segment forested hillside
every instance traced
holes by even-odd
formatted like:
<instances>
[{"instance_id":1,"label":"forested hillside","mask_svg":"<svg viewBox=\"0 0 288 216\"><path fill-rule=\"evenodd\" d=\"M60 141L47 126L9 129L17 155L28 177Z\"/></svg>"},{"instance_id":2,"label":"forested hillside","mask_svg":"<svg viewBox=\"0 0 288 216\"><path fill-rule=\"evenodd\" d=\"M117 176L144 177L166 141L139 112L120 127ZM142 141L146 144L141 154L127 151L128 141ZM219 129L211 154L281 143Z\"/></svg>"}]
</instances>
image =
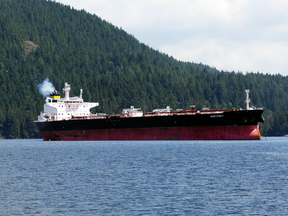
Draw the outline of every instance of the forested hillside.
<instances>
[{"instance_id":1,"label":"forested hillside","mask_svg":"<svg viewBox=\"0 0 288 216\"><path fill-rule=\"evenodd\" d=\"M218 108L236 108L245 107L245 89L250 89L251 105L265 108L264 116L266 120L265 129L267 135L283 135L287 133L288 113L288 78L280 75L272 75L257 73L222 72L206 65L189 62L181 62L168 55L155 50L138 41L135 37L94 15L89 14L83 10L79 11L56 2L43 0L0 0L0 136L6 138L25 138L38 137L33 128L33 121L37 119L39 112L43 110L44 99L37 89L37 84L47 78L53 83L57 90L61 90L66 82L72 84L72 90L70 95L79 95L79 89L83 88L83 100L99 102L100 106L93 112L118 113L123 109L132 106L141 107L143 111L150 111L155 108L170 106L174 109L179 108L187 109L194 103L199 110L203 107ZM264 134L264 128L262 124L260 129Z\"/></svg>"}]
</instances>

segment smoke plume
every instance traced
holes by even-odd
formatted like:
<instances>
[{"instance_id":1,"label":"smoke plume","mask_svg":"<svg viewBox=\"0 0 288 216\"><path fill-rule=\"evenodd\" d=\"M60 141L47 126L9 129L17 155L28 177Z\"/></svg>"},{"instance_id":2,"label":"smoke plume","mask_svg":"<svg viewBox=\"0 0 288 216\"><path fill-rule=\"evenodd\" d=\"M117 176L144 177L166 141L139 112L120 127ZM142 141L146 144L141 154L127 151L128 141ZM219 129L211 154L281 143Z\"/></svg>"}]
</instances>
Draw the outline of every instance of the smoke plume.
<instances>
[{"instance_id":1,"label":"smoke plume","mask_svg":"<svg viewBox=\"0 0 288 216\"><path fill-rule=\"evenodd\" d=\"M47 78L42 82L44 83L38 83L37 86L39 91L43 96L44 98L50 95L55 89L55 88L51 82L50 82L48 78Z\"/></svg>"}]
</instances>

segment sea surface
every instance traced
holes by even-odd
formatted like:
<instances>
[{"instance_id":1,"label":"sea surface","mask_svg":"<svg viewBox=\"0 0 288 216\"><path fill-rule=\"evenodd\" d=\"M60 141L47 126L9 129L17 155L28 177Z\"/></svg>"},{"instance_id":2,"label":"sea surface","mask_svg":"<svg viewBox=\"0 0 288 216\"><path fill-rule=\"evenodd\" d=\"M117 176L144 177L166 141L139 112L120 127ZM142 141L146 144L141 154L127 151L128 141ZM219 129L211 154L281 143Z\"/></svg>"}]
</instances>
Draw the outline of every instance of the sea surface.
<instances>
[{"instance_id":1,"label":"sea surface","mask_svg":"<svg viewBox=\"0 0 288 216\"><path fill-rule=\"evenodd\" d=\"M13 140L0 140L0 215L288 215L288 137L265 137L258 141L105 141L45 142L39 139Z\"/></svg>"}]
</instances>

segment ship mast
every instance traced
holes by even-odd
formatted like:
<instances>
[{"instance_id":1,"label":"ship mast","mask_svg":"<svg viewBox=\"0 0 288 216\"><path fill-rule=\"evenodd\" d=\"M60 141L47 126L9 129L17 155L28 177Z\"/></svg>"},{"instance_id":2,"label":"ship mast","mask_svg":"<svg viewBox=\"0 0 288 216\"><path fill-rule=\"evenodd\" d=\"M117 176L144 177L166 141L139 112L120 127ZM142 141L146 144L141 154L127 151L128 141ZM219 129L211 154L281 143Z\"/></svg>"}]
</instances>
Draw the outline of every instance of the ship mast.
<instances>
[{"instance_id":1,"label":"ship mast","mask_svg":"<svg viewBox=\"0 0 288 216\"><path fill-rule=\"evenodd\" d=\"M250 101L249 96L250 91L248 90L246 90L246 109L249 110L250 109L249 106Z\"/></svg>"},{"instance_id":2,"label":"ship mast","mask_svg":"<svg viewBox=\"0 0 288 216\"><path fill-rule=\"evenodd\" d=\"M70 85L67 83L65 83L65 88L64 86L63 90L65 93L65 100L69 100L69 94L71 85Z\"/></svg>"}]
</instances>

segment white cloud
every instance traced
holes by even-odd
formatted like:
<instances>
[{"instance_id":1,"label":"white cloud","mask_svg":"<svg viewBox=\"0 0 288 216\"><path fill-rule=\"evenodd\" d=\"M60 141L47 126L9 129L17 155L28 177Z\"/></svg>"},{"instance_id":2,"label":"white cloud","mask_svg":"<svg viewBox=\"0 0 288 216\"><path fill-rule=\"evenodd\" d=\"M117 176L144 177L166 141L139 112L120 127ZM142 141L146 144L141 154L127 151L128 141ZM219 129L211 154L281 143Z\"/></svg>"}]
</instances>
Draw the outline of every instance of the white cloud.
<instances>
[{"instance_id":1,"label":"white cloud","mask_svg":"<svg viewBox=\"0 0 288 216\"><path fill-rule=\"evenodd\" d=\"M121 27L130 34L134 35L139 41L145 43L153 48L171 55L180 60L198 62L214 66L218 69L239 71L279 73L284 75L288 75L287 66L285 59L288 53L288 46L287 42L288 34L288 0L255 0L251 1L245 0L171 0L124 0L120 1L112 0L84 0L80 1L70 0L60 0L62 3L70 5L77 9L84 9L88 12L96 15L119 27Z\"/></svg>"},{"instance_id":2,"label":"white cloud","mask_svg":"<svg viewBox=\"0 0 288 216\"><path fill-rule=\"evenodd\" d=\"M255 43L236 44L234 43L225 43L215 40L208 40L204 45L201 41L195 40L188 40L172 46L164 46L160 48L164 53L169 53L177 59L185 61L191 61L199 63L207 64L220 70L229 71L255 72L272 73L278 73L279 70L284 74L288 74L288 71L283 68L288 68L286 56L288 56L288 45L283 46L283 44L279 43L264 44L255 42ZM205 62L202 60L205 59Z\"/></svg>"}]
</instances>

